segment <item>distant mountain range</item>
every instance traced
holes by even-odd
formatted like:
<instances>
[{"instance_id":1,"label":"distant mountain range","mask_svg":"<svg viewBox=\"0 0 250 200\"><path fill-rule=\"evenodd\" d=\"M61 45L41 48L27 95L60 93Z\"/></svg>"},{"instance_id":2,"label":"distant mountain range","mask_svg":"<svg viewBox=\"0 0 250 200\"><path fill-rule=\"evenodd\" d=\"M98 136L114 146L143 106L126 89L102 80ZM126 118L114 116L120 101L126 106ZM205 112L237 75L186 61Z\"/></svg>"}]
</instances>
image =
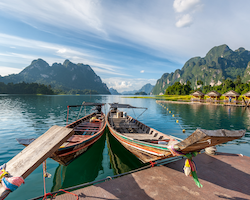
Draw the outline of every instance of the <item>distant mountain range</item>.
<instances>
[{"instance_id":1,"label":"distant mountain range","mask_svg":"<svg viewBox=\"0 0 250 200\"><path fill-rule=\"evenodd\" d=\"M109 90L112 96L113 95L120 95L120 92L119 94L117 90L113 88L109 88Z\"/></svg>"},{"instance_id":2,"label":"distant mountain range","mask_svg":"<svg viewBox=\"0 0 250 200\"><path fill-rule=\"evenodd\" d=\"M85 89L97 91L100 94L110 94L109 90L105 83L103 83L100 77L95 74L95 73L89 65L85 65L81 63L75 64L69 61L70 60L65 60L63 64L59 63L55 63L51 66L45 61L41 59L33 60L32 63L22 71L18 74L13 74L8 76L2 77L0 75L0 82L4 82L6 84L11 82L16 83L24 82L29 83L34 82L43 84L48 85L55 89L69 90L74 89L85 90Z\"/></svg>"},{"instance_id":3,"label":"distant mountain range","mask_svg":"<svg viewBox=\"0 0 250 200\"><path fill-rule=\"evenodd\" d=\"M121 92L122 95L134 95L135 93L144 92L147 94L150 94L154 86L149 83L145 85L140 89L139 90L127 91Z\"/></svg>"},{"instance_id":4,"label":"distant mountain range","mask_svg":"<svg viewBox=\"0 0 250 200\"><path fill-rule=\"evenodd\" d=\"M155 87L149 83L145 85L139 90L136 92L144 92L148 94L150 94L151 93L153 88Z\"/></svg>"},{"instance_id":5,"label":"distant mountain range","mask_svg":"<svg viewBox=\"0 0 250 200\"><path fill-rule=\"evenodd\" d=\"M156 84L152 91L153 95L164 94L167 87L173 84L178 81L182 83L186 83L188 79L191 83L193 88L197 88L196 80L202 80L205 85L210 85L212 86L221 84L223 80L229 78L233 80L237 79L237 75L241 76L243 82L248 82L250 79L250 51L246 50L242 47L236 50L237 51L232 51L226 44L214 47L208 52L204 58L198 57L192 58L186 62L182 69L177 69L175 72L163 74L161 78L157 80Z\"/></svg>"}]
</instances>

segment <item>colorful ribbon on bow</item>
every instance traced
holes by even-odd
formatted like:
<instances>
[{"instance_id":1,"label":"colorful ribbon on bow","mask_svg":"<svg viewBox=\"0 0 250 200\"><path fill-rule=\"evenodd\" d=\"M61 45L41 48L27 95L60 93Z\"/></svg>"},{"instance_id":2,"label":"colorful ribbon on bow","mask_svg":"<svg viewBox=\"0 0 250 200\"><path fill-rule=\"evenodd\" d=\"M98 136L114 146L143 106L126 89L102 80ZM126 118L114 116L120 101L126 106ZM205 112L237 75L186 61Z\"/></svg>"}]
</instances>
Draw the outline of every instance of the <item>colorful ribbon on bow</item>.
<instances>
[{"instance_id":1,"label":"colorful ribbon on bow","mask_svg":"<svg viewBox=\"0 0 250 200\"><path fill-rule=\"evenodd\" d=\"M192 158L199 154L198 152L194 152L186 154L182 153L183 152L177 151L174 147L174 145L170 146L169 145L169 149L173 156L182 156L187 158L185 162L184 168L183 169L186 176L192 176L194 180L196 185L200 188L204 186L201 184L200 183L198 179L196 166L195 163Z\"/></svg>"},{"instance_id":2,"label":"colorful ribbon on bow","mask_svg":"<svg viewBox=\"0 0 250 200\"><path fill-rule=\"evenodd\" d=\"M204 186L199 182L197 174L197 171L195 163L192 159L192 157L196 157L194 156L198 155L198 152L191 152L193 153L189 153L185 155L182 155L187 158L185 162L184 168L183 169L186 176L192 176L194 181L195 181L195 184L200 188Z\"/></svg>"}]
</instances>

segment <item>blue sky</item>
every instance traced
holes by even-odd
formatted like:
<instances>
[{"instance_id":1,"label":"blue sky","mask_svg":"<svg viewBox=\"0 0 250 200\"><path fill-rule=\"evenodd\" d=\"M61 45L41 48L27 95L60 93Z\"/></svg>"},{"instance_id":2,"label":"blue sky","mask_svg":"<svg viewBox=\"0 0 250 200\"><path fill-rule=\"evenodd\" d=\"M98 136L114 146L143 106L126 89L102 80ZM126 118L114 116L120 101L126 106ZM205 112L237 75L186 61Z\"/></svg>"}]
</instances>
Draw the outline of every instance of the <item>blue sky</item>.
<instances>
[{"instance_id":1,"label":"blue sky","mask_svg":"<svg viewBox=\"0 0 250 200\"><path fill-rule=\"evenodd\" d=\"M212 47L226 44L233 50L243 47L250 50L249 30L250 26L250 1L246 0L153 0L51 0L0 0L0 75L4 76L13 73L18 73L26 67L35 59L42 58L50 64L62 63L66 58L75 63L89 64L107 85L116 89L120 92L130 90L139 89L146 83L154 84L166 72L170 73L182 68L186 61L192 57L199 56L204 57Z\"/></svg>"}]
</instances>

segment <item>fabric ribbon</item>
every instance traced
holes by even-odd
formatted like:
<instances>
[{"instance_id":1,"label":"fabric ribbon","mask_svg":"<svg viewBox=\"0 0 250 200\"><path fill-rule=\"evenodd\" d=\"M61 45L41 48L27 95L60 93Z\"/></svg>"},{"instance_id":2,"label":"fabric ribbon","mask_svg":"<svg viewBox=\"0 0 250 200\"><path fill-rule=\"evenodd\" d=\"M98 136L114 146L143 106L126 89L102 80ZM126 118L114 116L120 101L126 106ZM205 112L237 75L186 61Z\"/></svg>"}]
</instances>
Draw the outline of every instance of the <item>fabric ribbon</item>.
<instances>
[{"instance_id":1,"label":"fabric ribbon","mask_svg":"<svg viewBox=\"0 0 250 200\"><path fill-rule=\"evenodd\" d=\"M185 162L184 168L183 169L186 176L192 176L195 183L199 188L203 187L202 183L201 185L198 179L196 166L195 163L192 158L198 155L199 154L198 152L194 152L186 154L182 153L183 152L177 151L174 147L174 145L173 145L169 147L169 149L173 156L182 156L187 158Z\"/></svg>"},{"instance_id":2,"label":"fabric ribbon","mask_svg":"<svg viewBox=\"0 0 250 200\"><path fill-rule=\"evenodd\" d=\"M197 171L195 163L192 158L196 156L197 154L198 156L198 152L191 152L193 153L189 153L183 156L187 158L185 162L185 165L183 169L186 176L192 176L194 181L195 181L195 184L200 188L204 186L199 182L197 174Z\"/></svg>"},{"instance_id":3,"label":"fabric ribbon","mask_svg":"<svg viewBox=\"0 0 250 200\"><path fill-rule=\"evenodd\" d=\"M8 172L4 169L6 168L6 164L4 164L0 166L0 183L2 179L6 174L7 176Z\"/></svg>"}]
</instances>

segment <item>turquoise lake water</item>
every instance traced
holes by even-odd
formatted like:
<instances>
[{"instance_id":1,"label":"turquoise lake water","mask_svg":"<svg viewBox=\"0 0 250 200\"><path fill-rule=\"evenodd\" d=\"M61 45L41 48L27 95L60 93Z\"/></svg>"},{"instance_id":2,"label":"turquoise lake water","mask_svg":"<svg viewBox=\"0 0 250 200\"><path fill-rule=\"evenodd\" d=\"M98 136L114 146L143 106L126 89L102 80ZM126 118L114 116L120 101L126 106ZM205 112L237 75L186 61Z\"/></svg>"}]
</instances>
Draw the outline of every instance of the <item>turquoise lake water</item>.
<instances>
[{"instance_id":1,"label":"turquoise lake water","mask_svg":"<svg viewBox=\"0 0 250 200\"><path fill-rule=\"evenodd\" d=\"M241 139L230 142L217 147L218 151L224 152L242 154L250 157L250 108L224 107L225 106L202 105L166 104L171 113L161 106L156 103L155 99L135 98L124 98L125 96L106 95L86 96L60 96L6 95L0 95L0 165L7 162L21 151L24 147L17 143L16 138L37 138L49 129L53 125L66 126L67 105L81 104L83 101L88 102L94 102L111 103L115 102L132 104L133 106L146 107L149 109L138 119L144 123L160 131L184 139L189 135L197 128L213 130L222 128L232 130L247 129L246 135ZM102 138L96 143L84 154L65 167L59 164L51 159L47 159L47 170L53 177L46 179L46 192L56 191L61 188L65 188L84 183L105 178L117 174L132 170L143 165L133 155L128 152L106 131ZM40 166L25 180L25 184L9 195L6 199L9 200L14 199L23 200L28 199L43 195L43 181L42 166ZM133 117L138 116L143 110L131 110L127 109L126 112ZM71 110L70 120L74 121L79 112ZM102 110L107 113L109 107L107 104ZM87 108L86 113L92 112L92 108ZM183 128L187 131L185 133L181 132ZM180 123L175 123L177 119Z\"/></svg>"}]
</instances>

